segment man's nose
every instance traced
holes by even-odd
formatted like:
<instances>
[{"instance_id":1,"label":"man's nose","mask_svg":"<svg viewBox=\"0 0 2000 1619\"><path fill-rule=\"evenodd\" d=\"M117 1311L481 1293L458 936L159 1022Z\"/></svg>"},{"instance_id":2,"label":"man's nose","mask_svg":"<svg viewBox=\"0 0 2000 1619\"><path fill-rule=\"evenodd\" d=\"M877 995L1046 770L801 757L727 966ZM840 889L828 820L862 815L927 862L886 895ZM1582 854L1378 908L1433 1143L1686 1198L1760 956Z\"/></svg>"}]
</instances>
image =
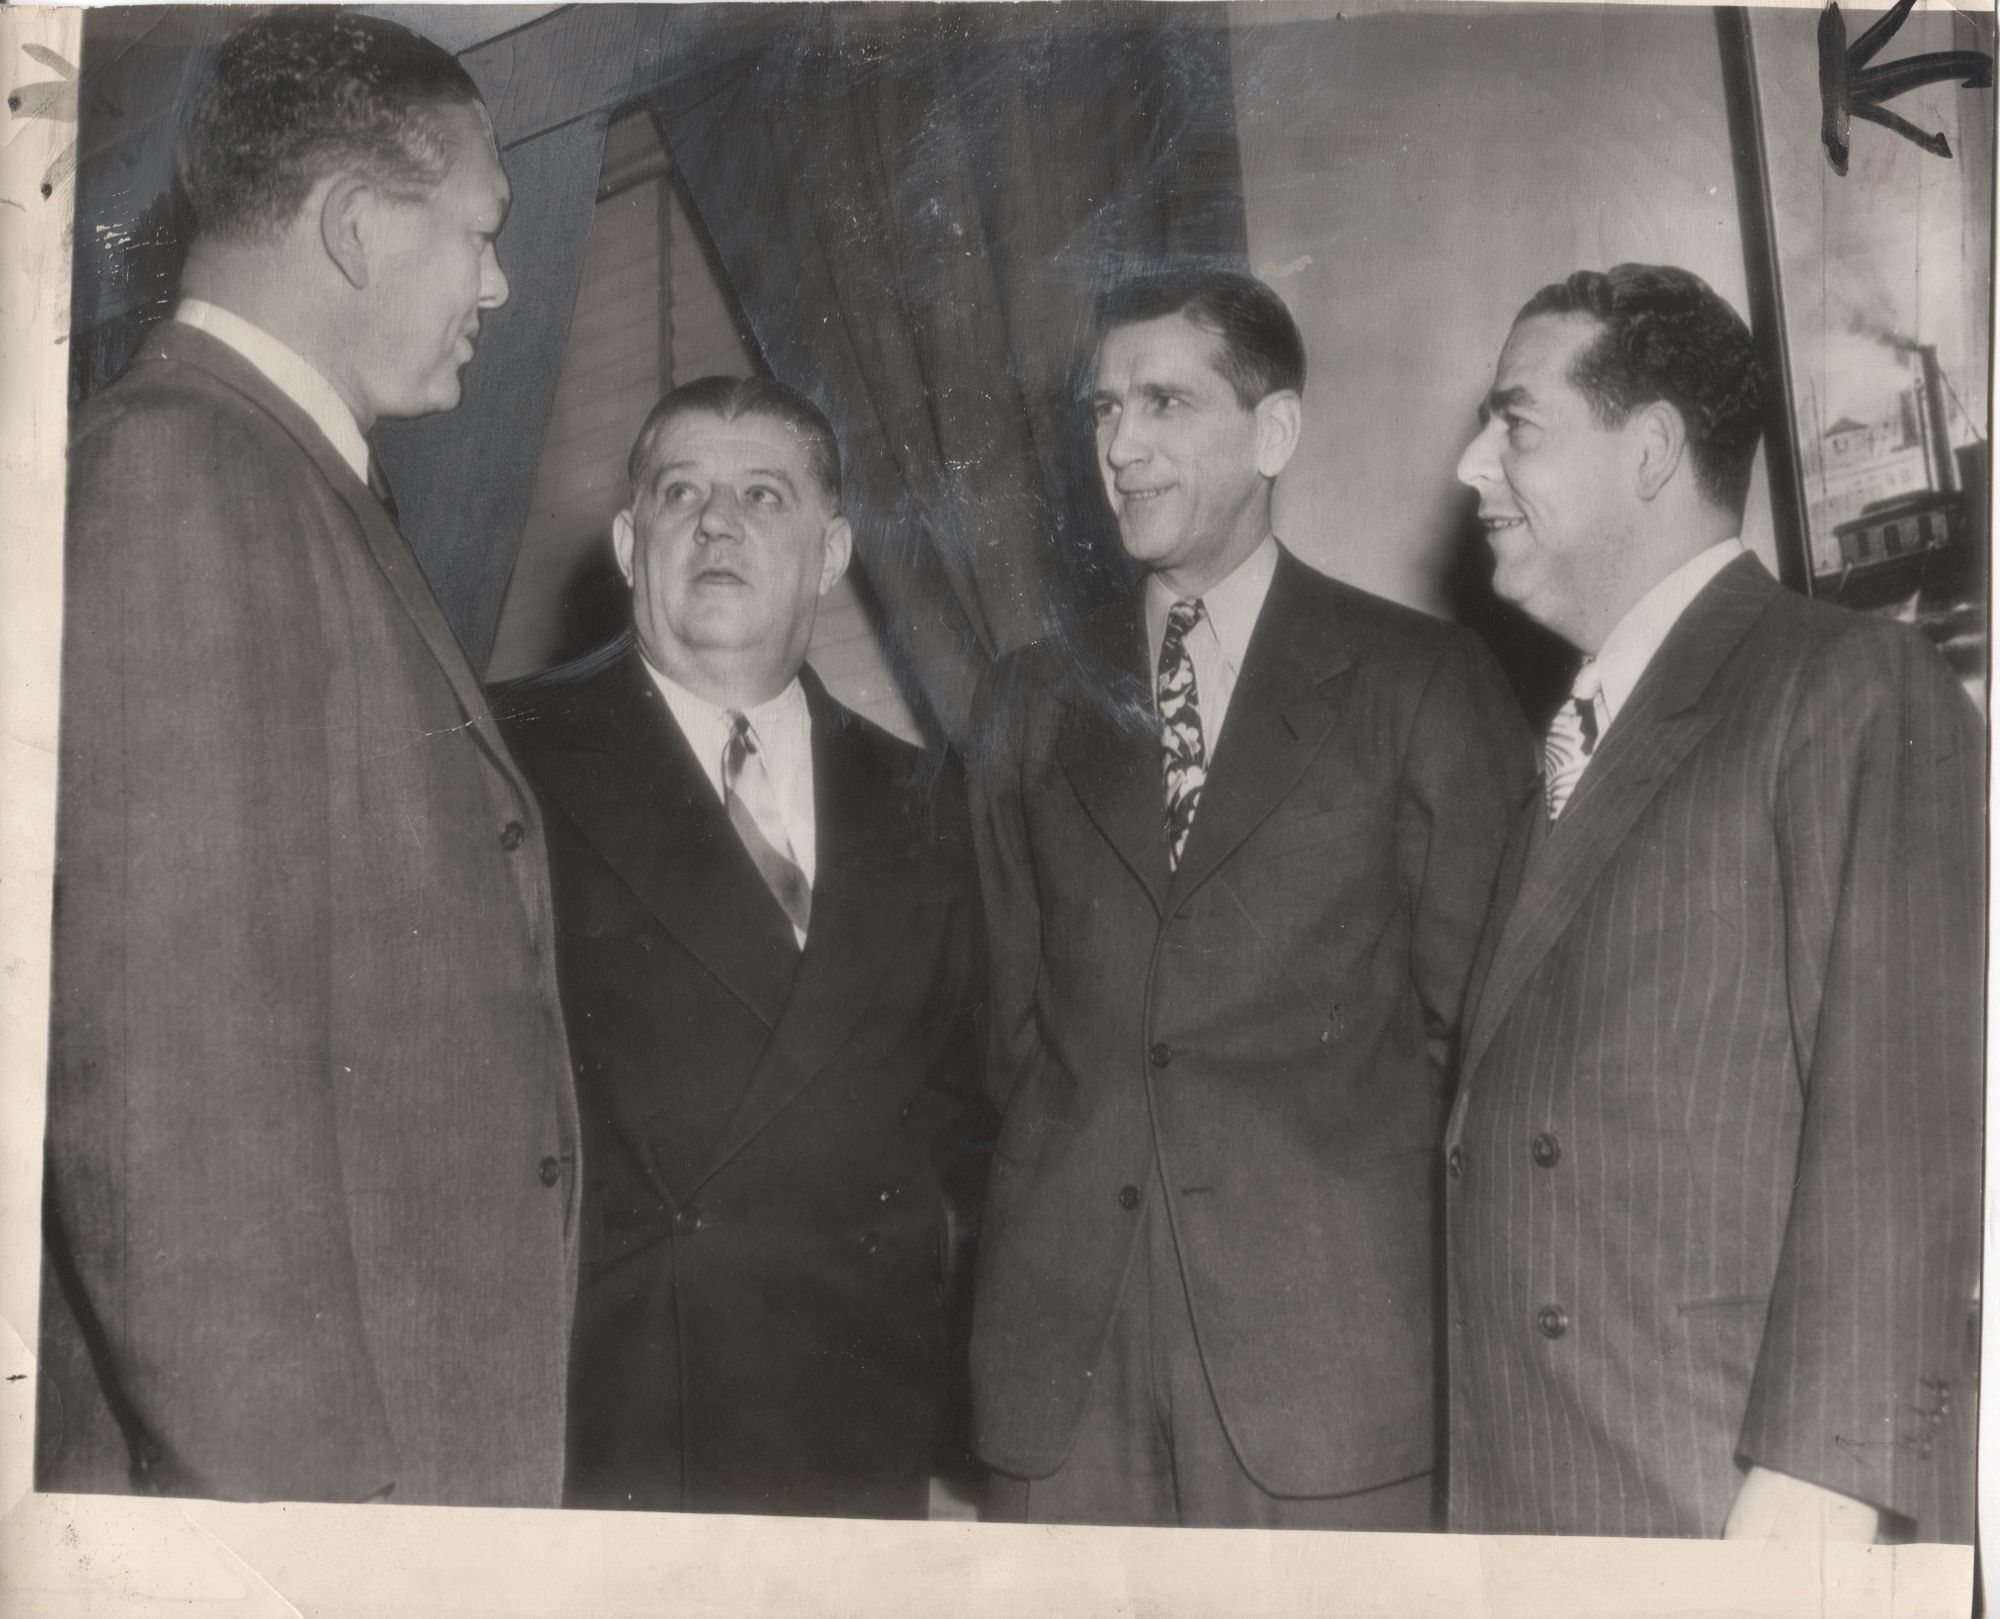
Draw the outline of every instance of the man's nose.
<instances>
[{"instance_id":1,"label":"man's nose","mask_svg":"<svg viewBox=\"0 0 2000 1619\"><path fill-rule=\"evenodd\" d=\"M510 282L498 259L497 250L488 244L481 267L480 289L478 302L481 309L496 309L505 305L510 297Z\"/></svg>"},{"instance_id":2,"label":"man's nose","mask_svg":"<svg viewBox=\"0 0 2000 1619\"><path fill-rule=\"evenodd\" d=\"M1130 413L1121 413L1109 428L1103 451L1107 463L1115 469L1120 469L1144 459L1148 451L1144 434Z\"/></svg>"},{"instance_id":3,"label":"man's nose","mask_svg":"<svg viewBox=\"0 0 2000 1619\"><path fill-rule=\"evenodd\" d=\"M1474 488L1497 477L1498 468L1494 445L1498 422L1490 422L1483 425L1465 449L1455 467L1455 475L1461 483Z\"/></svg>"},{"instance_id":4,"label":"man's nose","mask_svg":"<svg viewBox=\"0 0 2000 1619\"><path fill-rule=\"evenodd\" d=\"M741 535L740 511L733 490L718 487L712 491L704 502L696 524L696 536L704 542L720 539L732 539Z\"/></svg>"}]
</instances>

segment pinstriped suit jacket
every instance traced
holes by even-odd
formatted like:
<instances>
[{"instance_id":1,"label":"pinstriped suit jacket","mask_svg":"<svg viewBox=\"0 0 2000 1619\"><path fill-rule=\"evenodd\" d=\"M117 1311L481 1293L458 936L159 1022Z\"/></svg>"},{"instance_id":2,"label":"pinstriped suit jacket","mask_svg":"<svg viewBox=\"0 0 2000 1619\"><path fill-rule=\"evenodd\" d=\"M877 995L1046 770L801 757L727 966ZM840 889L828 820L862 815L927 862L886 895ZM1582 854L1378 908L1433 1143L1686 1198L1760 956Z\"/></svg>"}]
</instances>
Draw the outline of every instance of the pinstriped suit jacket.
<instances>
[{"instance_id":1,"label":"pinstriped suit jacket","mask_svg":"<svg viewBox=\"0 0 2000 1619\"><path fill-rule=\"evenodd\" d=\"M1746 1466L1757 1463L1879 1504L1923 1540L1970 1539L1974 1349L1971 1309L1978 1245L1983 873L1982 738L1971 704L1917 633L1788 594L1748 557L1727 567L1688 608L1610 729L1558 824L1530 809L1502 880L1516 895L1476 965L1461 1087L1447 1135L1451 1524L1466 1531L1695 1536L1719 1534Z\"/></svg>"}]
</instances>

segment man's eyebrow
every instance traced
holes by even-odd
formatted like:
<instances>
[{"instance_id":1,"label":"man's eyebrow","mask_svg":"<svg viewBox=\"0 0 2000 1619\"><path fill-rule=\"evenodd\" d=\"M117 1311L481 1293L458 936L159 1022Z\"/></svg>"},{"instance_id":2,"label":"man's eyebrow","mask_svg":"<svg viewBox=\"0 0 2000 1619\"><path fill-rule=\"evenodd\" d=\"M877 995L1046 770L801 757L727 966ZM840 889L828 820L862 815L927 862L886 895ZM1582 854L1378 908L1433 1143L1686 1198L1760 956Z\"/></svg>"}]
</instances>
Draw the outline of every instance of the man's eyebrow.
<instances>
[{"instance_id":1,"label":"man's eyebrow","mask_svg":"<svg viewBox=\"0 0 2000 1619\"><path fill-rule=\"evenodd\" d=\"M1482 424L1490 420L1492 416L1532 401L1532 395L1526 387L1517 385L1509 388L1496 388L1490 391L1479 407L1479 418Z\"/></svg>"},{"instance_id":2,"label":"man's eyebrow","mask_svg":"<svg viewBox=\"0 0 2000 1619\"><path fill-rule=\"evenodd\" d=\"M747 476L767 478L784 484L787 489L795 491L797 485L789 473L778 467L753 466L747 469Z\"/></svg>"}]
</instances>

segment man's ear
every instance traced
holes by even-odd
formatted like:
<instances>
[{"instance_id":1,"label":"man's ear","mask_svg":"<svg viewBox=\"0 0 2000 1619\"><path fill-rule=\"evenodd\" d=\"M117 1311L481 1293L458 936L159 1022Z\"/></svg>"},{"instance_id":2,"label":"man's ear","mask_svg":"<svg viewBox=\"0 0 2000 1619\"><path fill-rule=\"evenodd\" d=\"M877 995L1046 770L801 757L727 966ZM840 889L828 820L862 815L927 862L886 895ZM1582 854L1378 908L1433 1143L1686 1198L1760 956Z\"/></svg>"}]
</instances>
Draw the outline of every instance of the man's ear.
<instances>
[{"instance_id":1,"label":"man's ear","mask_svg":"<svg viewBox=\"0 0 2000 1619\"><path fill-rule=\"evenodd\" d=\"M1629 425L1635 437L1638 459L1635 471L1636 491L1643 501L1652 501L1674 475L1687 453L1686 423L1678 409L1667 401L1657 400L1643 407Z\"/></svg>"},{"instance_id":2,"label":"man's ear","mask_svg":"<svg viewBox=\"0 0 2000 1619\"><path fill-rule=\"evenodd\" d=\"M818 593L822 598L836 585L847 569L852 556L852 536L850 523L843 515L831 520L825 531L823 542L823 561Z\"/></svg>"},{"instance_id":3,"label":"man's ear","mask_svg":"<svg viewBox=\"0 0 2000 1619\"><path fill-rule=\"evenodd\" d=\"M1287 465L1298 445L1302 419L1300 396L1292 390L1279 390L1268 395L1255 407L1258 422L1257 469L1266 478L1275 478Z\"/></svg>"},{"instance_id":4,"label":"man's ear","mask_svg":"<svg viewBox=\"0 0 2000 1619\"><path fill-rule=\"evenodd\" d=\"M633 582L633 560L635 545L635 530L630 508L616 513L612 526L612 535L615 559L620 572L629 587Z\"/></svg>"},{"instance_id":5,"label":"man's ear","mask_svg":"<svg viewBox=\"0 0 2000 1619\"><path fill-rule=\"evenodd\" d=\"M369 286L369 254L372 210L378 194L366 181L352 176L341 176L330 182L321 199L319 213L320 235L324 250L356 291Z\"/></svg>"}]
</instances>

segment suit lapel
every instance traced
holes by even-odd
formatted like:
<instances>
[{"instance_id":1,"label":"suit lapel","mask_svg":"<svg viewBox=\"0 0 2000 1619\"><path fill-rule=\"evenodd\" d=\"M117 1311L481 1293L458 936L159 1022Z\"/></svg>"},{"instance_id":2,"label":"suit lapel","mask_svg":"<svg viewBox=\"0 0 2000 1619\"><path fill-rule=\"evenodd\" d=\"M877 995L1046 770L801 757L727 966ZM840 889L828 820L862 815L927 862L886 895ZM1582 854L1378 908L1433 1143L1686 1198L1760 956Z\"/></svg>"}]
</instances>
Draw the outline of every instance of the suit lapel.
<instances>
[{"instance_id":1,"label":"suit lapel","mask_svg":"<svg viewBox=\"0 0 2000 1619\"><path fill-rule=\"evenodd\" d=\"M1561 935L1660 788L1722 715L1720 704L1702 702L1719 668L1743 639L1779 588L1752 557L1744 557L1724 569L1683 613L1614 722L1558 822L1539 833L1493 956L1468 1035L1461 1073L1470 1078L1515 998Z\"/></svg>"},{"instance_id":2,"label":"suit lapel","mask_svg":"<svg viewBox=\"0 0 2000 1619\"><path fill-rule=\"evenodd\" d=\"M800 958L788 923L730 823L717 794L635 650L629 650L600 677L603 684L571 717L570 749L543 773L544 785L595 850L660 924L767 1026L777 1025Z\"/></svg>"},{"instance_id":3,"label":"suit lapel","mask_svg":"<svg viewBox=\"0 0 2000 1619\"><path fill-rule=\"evenodd\" d=\"M1347 669L1352 660L1339 633L1338 609L1314 588L1310 570L1283 550L1246 652L1223 732L1212 755L1207 781L1169 895L1169 905L1207 880L1298 784L1325 741L1336 715L1322 688Z\"/></svg>"},{"instance_id":4,"label":"suit lapel","mask_svg":"<svg viewBox=\"0 0 2000 1619\"><path fill-rule=\"evenodd\" d=\"M451 686L464 714L483 731L489 723L485 695L414 557L382 505L309 416L261 372L228 345L206 333L168 319L150 334L156 354L198 367L249 398L280 423L321 472L353 516L371 556L400 605Z\"/></svg>"},{"instance_id":5,"label":"suit lapel","mask_svg":"<svg viewBox=\"0 0 2000 1619\"><path fill-rule=\"evenodd\" d=\"M917 833L857 735L856 724L807 669L801 671L812 721L816 864L810 928L788 999L703 1177L713 1175L787 1107L817 1076L867 1012L897 949L913 896L912 842Z\"/></svg>"},{"instance_id":6,"label":"suit lapel","mask_svg":"<svg viewBox=\"0 0 2000 1619\"><path fill-rule=\"evenodd\" d=\"M1165 792L1158 724L1154 708L1143 615L1143 592L1132 592L1078 634L1077 667L1064 685L1067 696L1056 749L1058 761L1099 832L1145 888L1156 909L1163 909L1169 877L1165 825Z\"/></svg>"}]
</instances>

